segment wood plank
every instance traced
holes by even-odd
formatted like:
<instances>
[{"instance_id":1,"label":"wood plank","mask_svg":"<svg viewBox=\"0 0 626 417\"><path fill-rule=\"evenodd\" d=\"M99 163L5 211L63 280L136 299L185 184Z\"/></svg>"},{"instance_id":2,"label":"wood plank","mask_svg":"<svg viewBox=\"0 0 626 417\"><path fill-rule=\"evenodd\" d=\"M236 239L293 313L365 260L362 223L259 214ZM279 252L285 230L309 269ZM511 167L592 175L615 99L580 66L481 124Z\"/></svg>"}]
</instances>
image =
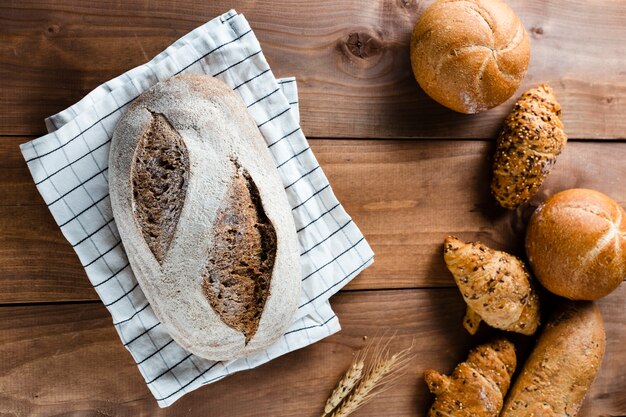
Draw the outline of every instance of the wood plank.
<instances>
[{"instance_id":1,"label":"wood plank","mask_svg":"<svg viewBox=\"0 0 626 417\"><path fill-rule=\"evenodd\" d=\"M606 193L626 207L626 165L622 162L626 151L626 143L569 142L543 187L527 207L509 211L497 206L490 192L492 144L485 142L451 141L326 141L314 143L313 147L338 197L359 226L372 246L376 256L374 265L353 282L350 288L408 288L452 285L451 277L442 261L442 242L449 233L468 240L480 240L493 247L524 257L523 245L526 223L538 203L560 191L571 188L591 188Z\"/></svg>"},{"instance_id":2,"label":"wood plank","mask_svg":"<svg viewBox=\"0 0 626 417\"><path fill-rule=\"evenodd\" d=\"M0 178L0 193L3 197L0 201L0 273L2 277L0 286L5 293L0 296L0 303L93 300L98 299L85 274L75 253L60 231L37 189L19 150L19 144L31 139L27 137L8 137L0 139L0 170L3 174Z\"/></svg>"},{"instance_id":3,"label":"wood plank","mask_svg":"<svg viewBox=\"0 0 626 417\"><path fill-rule=\"evenodd\" d=\"M0 206L6 206L43 205L44 201L35 186L31 175L18 146L32 139L32 137L5 137L0 139L0 171L2 174L0 177L0 195L4 197L0 199Z\"/></svg>"},{"instance_id":4,"label":"wood plank","mask_svg":"<svg viewBox=\"0 0 626 417\"><path fill-rule=\"evenodd\" d=\"M471 338L462 327L463 302L455 289L376 291L343 293L333 298L332 304L342 323L343 331L313 346L291 353L259 368L234 375L188 395L168 409L159 410L130 356L122 347L105 309L100 304L87 304L0 308L0 386L1 416L25 415L34 416L72 416L79 415L159 416L198 415L252 417L262 415L317 416L327 396L351 360L353 353L364 345L363 336L374 338L384 329L397 334L390 348L396 350L407 346L415 339L415 357L406 373L392 389L385 392L358 412L360 417L384 415L390 417L425 416L432 400L420 375L427 367L450 372L456 363L464 359L470 346L484 341L490 332ZM626 414L626 379L622 373L626 363L626 346L623 342L623 327L626 317L623 301L626 296L626 286L622 286L618 291L601 301L607 332L607 349L602 368L590 391L580 416L621 416ZM521 361L530 339L516 338Z\"/></svg>"},{"instance_id":5,"label":"wood plank","mask_svg":"<svg viewBox=\"0 0 626 417\"><path fill-rule=\"evenodd\" d=\"M73 249L63 236L45 205L38 206L0 206L0 287L4 292L0 297L0 303L63 301L98 299Z\"/></svg>"},{"instance_id":6,"label":"wood plank","mask_svg":"<svg viewBox=\"0 0 626 417\"><path fill-rule=\"evenodd\" d=\"M497 208L489 192L491 143L479 141L387 141L311 140L311 144L338 197L365 235L376 254L375 263L349 285L347 289L408 288L454 285L441 259L441 244L446 235L455 234L465 239L479 239L498 248L523 256L522 242L525 222L532 209L509 211ZM17 145L24 138L4 138L0 143L0 150L11 149L0 155L0 167L10 174L0 178L0 192L6 196L0 206L0 303L96 299L76 256L55 226L52 218L33 185L24 163L18 161ZM578 187L594 188L609 194L626 207L626 165L622 162L626 151L626 143L570 142L544 186L532 205L563 189Z\"/></svg>"},{"instance_id":7,"label":"wood plank","mask_svg":"<svg viewBox=\"0 0 626 417\"><path fill-rule=\"evenodd\" d=\"M277 76L296 75L299 80L303 128L310 137L424 137L493 138L510 106L510 102L480 116L459 116L434 103L419 89L410 72L408 45L412 27L431 0L379 1L362 2L357 0L277 3L271 1L241 0L235 6L249 19ZM76 101L99 84L149 59L188 31L232 7L232 2L221 0L206 2L185 1L151 3L144 0L88 2L77 0L28 0L3 2L0 6L0 86L3 98L0 104L0 135L39 134L44 132L43 118L59 111ZM565 125L570 136L577 138L624 138L626 103L626 3L612 0L571 0L565 4L556 0L510 0L532 37L532 61L523 89L543 81L552 83L564 108Z\"/></svg>"}]
</instances>

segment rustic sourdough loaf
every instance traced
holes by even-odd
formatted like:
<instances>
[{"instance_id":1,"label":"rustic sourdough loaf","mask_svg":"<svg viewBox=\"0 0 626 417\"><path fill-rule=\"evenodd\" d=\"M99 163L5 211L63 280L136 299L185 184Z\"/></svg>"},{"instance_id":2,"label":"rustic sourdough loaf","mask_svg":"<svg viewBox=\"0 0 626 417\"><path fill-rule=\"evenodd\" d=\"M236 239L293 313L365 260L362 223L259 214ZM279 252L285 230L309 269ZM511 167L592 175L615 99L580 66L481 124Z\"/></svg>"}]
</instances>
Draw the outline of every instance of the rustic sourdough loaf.
<instances>
[{"instance_id":1,"label":"rustic sourdough loaf","mask_svg":"<svg viewBox=\"0 0 626 417\"><path fill-rule=\"evenodd\" d=\"M543 286L555 294L572 299L581 300L596 300L608 294L618 287L626 276L626 214L621 206L605 194L590 189L571 189L557 193L537 208L530 220L526 236L526 252L535 275Z\"/></svg>"},{"instance_id":2,"label":"rustic sourdough loaf","mask_svg":"<svg viewBox=\"0 0 626 417\"><path fill-rule=\"evenodd\" d=\"M301 277L297 238L289 204L271 156L257 127L240 98L223 82L207 75L182 75L157 84L134 101L116 126L112 142L109 163L110 194L114 216L132 268L155 313L175 341L194 354L213 360L227 360L246 356L265 348L283 334L292 321L299 299Z\"/></svg>"},{"instance_id":3,"label":"rustic sourdough loaf","mask_svg":"<svg viewBox=\"0 0 626 417\"><path fill-rule=\"evenodd\" d=\"M574 302L568 301L555 313L547 323L535 347L512 387L506 399L501 417L554 416L564 416L575 417L578 413L588 389L592 383L600 366L605 351L605 334L602 316L597 306L592 302Z\"/></svg>"},{"instance_id":4,"label":"rustic sourdough loaf","mask_svg":"<svg viewBox=\"0 0 626 417\"><path fill-rule=\"evenodd\" d=\"M444 106L461 113L477 113L496 106L508 99L518 88L527 70L530 59L530 42L523 25L510 7L502 0L437 0L424 12L413 31L410 49L412 68L416 79L424 91L432 98Z\"/></svg>"}]
</instances>

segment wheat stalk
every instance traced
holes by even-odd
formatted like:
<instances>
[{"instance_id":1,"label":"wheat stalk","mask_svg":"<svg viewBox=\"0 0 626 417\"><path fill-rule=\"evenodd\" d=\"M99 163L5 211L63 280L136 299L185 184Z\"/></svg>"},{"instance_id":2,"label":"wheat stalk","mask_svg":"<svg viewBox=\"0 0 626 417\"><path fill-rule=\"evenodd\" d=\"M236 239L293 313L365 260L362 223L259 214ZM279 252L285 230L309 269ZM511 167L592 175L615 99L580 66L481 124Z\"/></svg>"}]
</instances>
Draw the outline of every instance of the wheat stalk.
<instances>
[{"instance_id":1,"label":"wheat stalk","mask_svg":"<svg viewBox=\"0 0 626 417\"><path fill-rule=\"evenodd\" d=\"M333 391L326 403L322 417L324 417L337 407L342 400L349 394L361 379L364 367L364 360L358 355L354 360Z\"/></svg>"},{"instance_id":2,"label":"wheat stalk","mask_svg":"<svg viewBox=\"0 0 626 417\"><path fill-rule=\"evenodd\" d=\"M388 347L390 338L384 345L378 344L375 349L373 361L362 378L347 397L335 411L331 417L344 417L349 415L369 401L377 394L385 390L376 388L386 384L388 389L390 384L402 375L406 366L412 358L410 354L413 344L410 347L390 356ZM329 412L325 408L325 414Z\"/></svg>"}]
</instances>

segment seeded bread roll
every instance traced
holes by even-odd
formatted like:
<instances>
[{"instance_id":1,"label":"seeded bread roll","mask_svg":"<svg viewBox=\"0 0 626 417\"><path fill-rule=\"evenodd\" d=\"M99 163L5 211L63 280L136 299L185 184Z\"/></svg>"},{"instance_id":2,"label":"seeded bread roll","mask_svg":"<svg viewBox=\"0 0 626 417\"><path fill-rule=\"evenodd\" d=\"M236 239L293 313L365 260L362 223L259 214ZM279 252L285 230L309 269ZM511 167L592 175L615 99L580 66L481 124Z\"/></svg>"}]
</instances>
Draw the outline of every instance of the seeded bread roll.
<instances>
[{"instance_id":1,"label":"seeded bread roll","mask_svg":"<svg viewBox=\"0 0 626 417\"><path fill-rule=\"evenodd\" d=\"M496 106L507 100L518 88L528 68L530 57L530 45L528 36L522 24L511 8L501 0L437 0L424 12L413 31L410 54L413 72L422 89L432 98L444 106L461 113L477 113Z\"/></svg>"},{"instance_id":2,"label":"seeded bread roll","mask_svg":"<svg viewBox=\"0 0 626 417\"><path fill-rule=\"evenodd\" d=\"M526 250L531 267L540 283L550 291L558 295L575 300L596 300L615 290L626 276L626 214L621 206L609 197L597 191L585 189L571 189L556 194L539 206L532 216L528 226L526 238Z\"/></svg>"},{"instance_id":3,"label":"seeded bread roll","mask_svg":"<svg viewBox=\"0 0 626 417\"><path fill-rule=\"evenodd\" d=\"M110 194L114 217L133 271L153 310L175 341L194 354L211 360L228 360L250 355L265 348L283 334L291 323L299 301L301 273L295 227L283 186L263 138L240 98L223 82L207 75L182 75L157 84L135 100L116 126L111 147L109 163Z\"/></svg>"},{"instance_id":4,"label":"seeded bread roll","mask_svg":"<svg viewBox=\"0 0 626 417\"><path fill-rule=\"evenodd\" d=\"M447 268L451 272L467 306L467 310L463 325L470 334L475 334L482 319L489 325L496 328L528 335L534 334L540 322L539 299L526 267L520 259L505 252L494 250L479 242L466 243L451 235L444 241L444 258Z\"/></svg>"},{"instance_id":5,"label":"seeded bread roll","mask_svg":"<svg viewBox=\"0 0 626 417\"><path fill-rule=\"evenodd\" d=\"M493 167L492 192L498 203L504 208L513 209L526 202L536 193L556 162L557 157L565 147L567 140L561 119L561 107L549 85L543 84L524 93L505 120L503 129L499 137Z\"/></svg>"},{"instance_id":6,"label":"seeded bread roll","mask_svg":"<svg viewBox=\"0 0 626 417\"><path fill-rule=\"evenodd\" d=\"M605 348L605 332L601 314L597 306L591 302L574 302L568 301L561 307L547 323L535 347L516 380L507 397L501 417L556 416L564 416L575 417L578 413L588 389L591 385L601 364Z\"/></svg>"},{"instance_id":7,"label":"seeded bread roll","mask_svg":"<svg viewBox=\"0 0 626 417\"><path fill-rule=\"evenodd\" d=\"M451 376L443 375L434 370L425 370L424 377L430 391L437 396L428 414L429 417L453 416L458 417L497 417L503 407L503 400L509 387L516 365L516 355L514 345L506 339L499 339L479 346L471 350L466 361L457 365Z\"/></svg>"}]
</instances>

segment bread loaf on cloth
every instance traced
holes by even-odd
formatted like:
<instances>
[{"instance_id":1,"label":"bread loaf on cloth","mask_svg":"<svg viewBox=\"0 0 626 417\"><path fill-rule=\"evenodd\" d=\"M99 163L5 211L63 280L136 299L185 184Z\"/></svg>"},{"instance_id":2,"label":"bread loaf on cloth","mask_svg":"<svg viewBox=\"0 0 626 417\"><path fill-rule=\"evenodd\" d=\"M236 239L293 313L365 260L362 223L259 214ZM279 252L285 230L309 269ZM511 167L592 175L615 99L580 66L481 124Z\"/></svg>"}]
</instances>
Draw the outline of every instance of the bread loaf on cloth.
<instances>
[{"instance_id":1,"label":"bread loaf on cloth","mask_svg":"<svg viewBox=\"0 0 626 417\"><path fill-rule=\"evenodd\" d=\"M575 302L567 301L548 321L535 347L508 394L501 417L556 416L564 416L575 417L578 413L588 389L591 385L601 364L605 349L605 332L602 316L597 306L592 302Z\"/></svg>"},{"instance_id":2,"label":"bread loaf on cloth","mask_svg":"<svg viewBox=\"0 0 626 417\"><path fill-rule=\"evenodd\" d=\"M155 313L178 344L196 355L213 360L228 360L250 355L265 348L282 335L291 323L299 300L301 277L298 246L293 218L282 184L263 138L240 98L225 83L207 75L181 75L159 83L138 97L118 123L114 132L109 161L110 194L114 217L132 268Z\"/></svg>"}]
</instances>

